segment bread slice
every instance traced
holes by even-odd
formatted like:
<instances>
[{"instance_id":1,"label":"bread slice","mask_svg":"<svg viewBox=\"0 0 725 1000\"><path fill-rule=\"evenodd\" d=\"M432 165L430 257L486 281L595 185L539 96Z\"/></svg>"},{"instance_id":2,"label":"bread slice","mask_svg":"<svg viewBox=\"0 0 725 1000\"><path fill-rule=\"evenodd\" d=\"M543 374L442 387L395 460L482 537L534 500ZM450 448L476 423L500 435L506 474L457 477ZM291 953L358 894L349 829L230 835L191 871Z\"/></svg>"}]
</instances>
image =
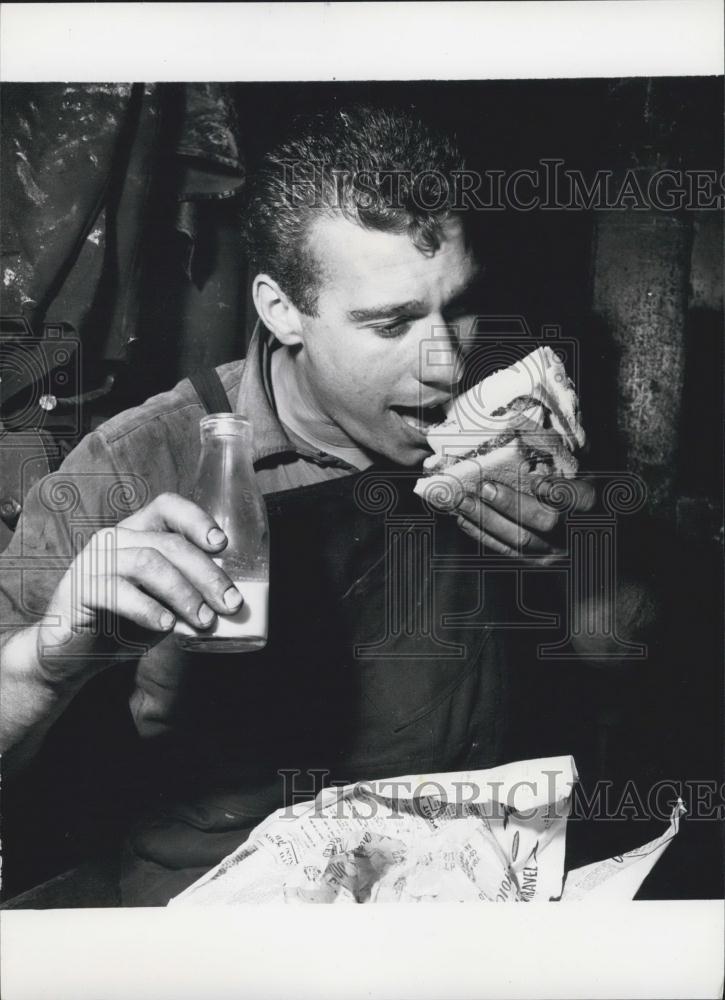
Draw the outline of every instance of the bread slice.
<instances>
[{"instance_id":1,"label":"bread slice","mask_svg":"<svg viewBox=\"0 0 725 1000\"><path fill-rule=\"evenodd\" d=\"M573 383L566 373L563 363L550 347L544 345L507 369L500 369L451 402L445 421L431 427L427 437L433 452L424 462L424 475L415 485L415 492L435 506L450 510L457 505L463 492L475 492L484 480L502 482L520 491L532 493L537 477L554 475L572 478L578 471L577 453L585 446L586 437L579 418L579 406Z\"/></svg>"}]
</instances>

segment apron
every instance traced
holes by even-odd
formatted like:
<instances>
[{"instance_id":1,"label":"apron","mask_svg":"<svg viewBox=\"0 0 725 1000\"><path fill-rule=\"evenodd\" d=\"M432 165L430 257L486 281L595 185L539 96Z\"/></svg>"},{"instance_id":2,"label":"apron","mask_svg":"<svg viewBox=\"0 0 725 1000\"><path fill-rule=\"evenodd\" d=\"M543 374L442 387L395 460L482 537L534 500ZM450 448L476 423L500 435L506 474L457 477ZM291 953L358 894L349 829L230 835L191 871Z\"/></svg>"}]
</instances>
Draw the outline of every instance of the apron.
<instances>
[{"instance_id":1,"label":"apron","mask_svg":"<svg viewBox=\"0 0 725 1000\"><path fill-rule=\"evenodd\" d=\"M281 806L313 797L324 785L408 774L489 767L503 761L508 694L501 633L490 624L507 620L493 583L482 570L477 547L458 527L453 516L428 512L413 493L415 471L375 467L343 478L265 496L270 526L270 613L268 646L252 653L194 655L175 705L172 731L150 744L155 785L166 790L158 808L137 825L125 845L122 896L125 905L160 905L234 850L262 818Z\"/></svg>"}]
</instances>

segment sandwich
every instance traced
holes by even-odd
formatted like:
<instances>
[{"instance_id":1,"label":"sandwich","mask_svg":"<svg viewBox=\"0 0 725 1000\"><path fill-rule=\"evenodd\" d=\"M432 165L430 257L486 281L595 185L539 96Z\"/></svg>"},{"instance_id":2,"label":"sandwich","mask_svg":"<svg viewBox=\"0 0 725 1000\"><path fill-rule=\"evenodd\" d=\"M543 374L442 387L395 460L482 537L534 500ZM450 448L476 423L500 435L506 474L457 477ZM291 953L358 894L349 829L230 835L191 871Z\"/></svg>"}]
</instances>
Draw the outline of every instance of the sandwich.
<instances>
[{"instance_id":1,"label":"sandwich","mask_svg":"<svg viewBox=\"0 0 725 1000\"><path fill-rule=\"evenodd\" d=\"M475 493L483 481L500 482L522 492L533 493L540 478L546 476L574 477L578 470L578 455L585 446L586 437L579 418L579 406L574 386L559 356L548 346L543 346L506 368L498 370L451 401L445 419L428 430L427 439L433 453L423 462L424 475L415 484L414 491L435 507L449 510L456 507L465 493Z\"/></svg>"}]
</instances>

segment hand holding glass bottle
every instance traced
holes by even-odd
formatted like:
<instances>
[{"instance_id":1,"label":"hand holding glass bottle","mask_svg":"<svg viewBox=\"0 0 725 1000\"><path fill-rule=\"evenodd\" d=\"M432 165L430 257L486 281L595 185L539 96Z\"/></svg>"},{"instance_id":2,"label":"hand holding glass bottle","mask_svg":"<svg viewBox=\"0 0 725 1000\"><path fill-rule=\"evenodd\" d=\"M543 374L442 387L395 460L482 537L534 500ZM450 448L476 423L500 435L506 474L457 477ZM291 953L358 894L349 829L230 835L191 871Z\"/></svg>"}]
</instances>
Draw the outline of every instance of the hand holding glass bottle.
<instances>
[{"instance_id":1,"label":"hand holding glass bottle","mask_svg":"<svg viewBox=\"0 0 725 1000\"><path fill-rule=\"evenodd\" d=\"M239 652L262 648L267 641L269 569L269 539L266 506L256 481L251 459L251 424L240 414L218 413L202 418L200 425L202 448L192 500L216 522L227 538L227 546L213 559L242 595L244 603L236 613L217 616L213 626L202 631L179 621L175 630L179 644L185 649L218 652Z\"/></svg>"},{"instance_id":2,"label":"hand holding glass bottle","mask_svg":"<svg viewBox=\"0 0 725 1000\"><path fill-rule=\"evenodd\" d=\"M27 663L37 657L37 669L50 684L74 690L114 662L138 657L140 648L153 646L183 621L195 635L214 628L220 616L228 617L243 606L243 598L221 565L221 555L228 547L228 538L214 519L196 503L175 493L163 493L122 521L94 533L63 575L50 601L44 618L32 628L18 633L19 654ZM12 655L8 645L2 655Z\"/></svg>"}]
</instances>

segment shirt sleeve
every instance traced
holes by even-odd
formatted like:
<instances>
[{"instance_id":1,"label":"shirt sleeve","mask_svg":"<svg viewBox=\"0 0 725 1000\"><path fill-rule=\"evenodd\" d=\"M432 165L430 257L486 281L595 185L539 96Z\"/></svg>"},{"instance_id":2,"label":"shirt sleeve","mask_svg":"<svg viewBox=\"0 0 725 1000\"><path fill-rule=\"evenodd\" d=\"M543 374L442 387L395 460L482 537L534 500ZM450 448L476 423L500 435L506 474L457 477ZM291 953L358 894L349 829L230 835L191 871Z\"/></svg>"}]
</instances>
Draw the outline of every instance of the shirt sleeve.
<instances>
[{"instance_id":1,"label":"shirt sleeve","mask_svg":"<svg viewBox=\"0 0 725 1000\"><path fill-rule=\"evenodd\" d=\"M129 704L136 669L133 661L114 666L90 679L51 727L34 759L19 774L3 774L3 855L11 875L25 872L26 858L39 856L49 874L77 865L80 859L108 851L108 844L143 805L148 773ZM134 457L96 431L85 437L56 472L44 477L28 491L15 533L0 557L0 632L33 625L44 614L59 581L73 559L98 529L119 522L146 501L150 486L127 468Z\"/></svg>"},{"instance_id":2,"label":"shirt sleeve","mask_svg":"<svg viewBox=\"0 0 725 1000\"><path fill-rule=\"evenodd\" d=\"M150 485L132 472L118 467L117 457L102 434L92 431L69 455L58 470L39 481L28 491L17 527L10 543L0 555L0 632L30 626L42 617L57 585L75 556L86 545L92 534L123 519L149 500Z\"/></svg>"}]
</instances>

